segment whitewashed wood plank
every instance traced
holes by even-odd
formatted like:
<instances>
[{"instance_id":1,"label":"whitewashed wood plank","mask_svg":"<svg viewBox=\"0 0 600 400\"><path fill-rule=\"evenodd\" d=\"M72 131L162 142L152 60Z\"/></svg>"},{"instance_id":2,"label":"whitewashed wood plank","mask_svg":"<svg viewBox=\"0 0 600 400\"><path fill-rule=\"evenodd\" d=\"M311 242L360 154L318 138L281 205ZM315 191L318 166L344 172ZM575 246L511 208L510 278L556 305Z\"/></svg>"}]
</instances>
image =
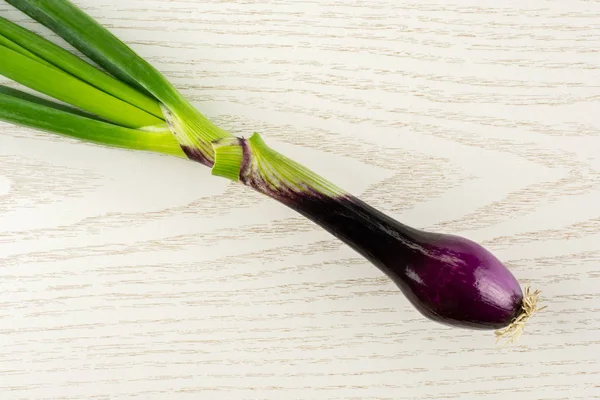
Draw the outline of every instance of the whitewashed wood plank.
<instances>
[{"instance_id":1,"label":"whitewashed wood plank","mask_svg":"<svg viewBox=\"0 0 600 400\"><path fill-rule=\"evenodd\" d=\"M518 344L499 350L490 333L450 329L423 319L383 274L322 230L275 202L210 175L205 167L167 157L105 148L0 123L0 398L5 399L243 399L380 400L447 399L600 400L600 90L600 3L592 0L499 2L466 0L438 1L340 1L74 0L157 67L210 118L237 135L260 131L273 145L395 217L414 226L465 235L483 243L507 263L521 282L541 289L547 309L532 320ZM6 4L0 4L0 15L45 33Z\"/></svg>"}]
</instances>

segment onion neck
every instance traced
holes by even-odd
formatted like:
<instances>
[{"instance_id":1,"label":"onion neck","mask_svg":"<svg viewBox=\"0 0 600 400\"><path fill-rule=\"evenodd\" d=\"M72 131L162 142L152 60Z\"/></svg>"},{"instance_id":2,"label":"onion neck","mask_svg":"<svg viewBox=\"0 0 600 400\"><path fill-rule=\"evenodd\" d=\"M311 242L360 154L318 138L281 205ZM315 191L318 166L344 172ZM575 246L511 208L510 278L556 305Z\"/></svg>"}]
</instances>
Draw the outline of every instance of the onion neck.
<instances>
[{"instance_id":1,"label":"onion neck","mask_svg":"<svg viewBox=\"0 0 600 400\"><path fill-rule=\"evenodd\" d=\"M397 283L402 284L397 268L405 262L409 262L415 255L426 251L422 243L426 233L402 224L329 182L312 171L268 147L258 133L249 138L228 138L213 143L216 158L212 173L239 182L282 203L315 223L352 248L379 268Z\"/></svg>"}]
</instances>

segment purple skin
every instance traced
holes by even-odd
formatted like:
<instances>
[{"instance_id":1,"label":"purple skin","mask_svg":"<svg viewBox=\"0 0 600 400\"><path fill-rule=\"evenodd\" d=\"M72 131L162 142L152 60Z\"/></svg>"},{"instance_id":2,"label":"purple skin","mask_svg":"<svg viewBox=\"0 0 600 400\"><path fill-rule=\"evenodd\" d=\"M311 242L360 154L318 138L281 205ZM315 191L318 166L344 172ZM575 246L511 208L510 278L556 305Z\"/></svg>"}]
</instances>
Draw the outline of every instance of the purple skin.
<instances>
[{"instance_id":1,"label":"purple skin","mask_svg":"<svg viewBox=\"0 0 600 400\"><path fill-rule=\"evenodd\" d=\"M186 156L191 160L197 162L210 168L214 165L214 162L206 157L204 155L201 151L195 148L183 145L180 146Z\"/></svg>"},{"instance_id":2,"label":"purple skin","mask_svg":"<svg viewBox=\"0 0 600 400\"><path fill-rule=\"evenodd\" d=\"M469 240L456 236L426 232L403 225L351 195L331 198L315 193L295 193L291 197L289 191L286 195L267 193L319 225L366 258L393 280L417 310L430 319L449 326L473 329L499 329L507 326L520 314L523 298L521 287L508 269L495 257L481 246Z\"/></svg>"}]
</instances>

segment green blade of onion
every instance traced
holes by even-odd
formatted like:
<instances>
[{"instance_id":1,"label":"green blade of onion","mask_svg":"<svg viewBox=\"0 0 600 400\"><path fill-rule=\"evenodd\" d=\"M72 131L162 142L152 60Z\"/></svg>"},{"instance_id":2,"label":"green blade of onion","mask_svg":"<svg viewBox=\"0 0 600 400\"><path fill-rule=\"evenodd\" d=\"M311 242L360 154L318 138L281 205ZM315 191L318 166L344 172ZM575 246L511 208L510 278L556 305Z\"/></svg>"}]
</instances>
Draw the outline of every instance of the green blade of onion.
<instances>
[{"instance_id":1,"label":"green blade of onion","mask_svg":"<svg viewBox=\"0 0 600 400\"><path fill-rule=\"evenodd\" d=\"M112 95L162 119L163 117L158 102L153 98L148 96L115 78L66 50L33 32L0 17L0 43L31 58L54 66ZM5 41L19 45L12 47L2 42L3 35Z\"/></svg>"},{"instance_id":2,"label":"green blade of onion","mask_svg":"<svg viewBox=\"0 0 600 400\"><path fill-rule=\"evenodd\" d=\"M119 79L150 92L155 91L169 92L169 83L144 60L106 29L68 0L5 0L5 1L54 32L97 64ZM168 93L162 93L166 98ZM153 90L148 89L149 85Z\"/></svg>"},{"instance_id":3,"label":"green blade of onion","mask_svg":"<svg viewBox=\"0 0 600 400\"><path fill-rule=\"evenodd\" d=\"M150 93L167 106L171 108L182 101L182 97L166 78L148 62L142 58L128 46L70 1L66 0L5 0L10 4L17 8L54 32L97 64L122 81L126 81Z\"/></svg>"},{"instance_id":4,"label":"green blade of onion","mask_svg":"<svg viewBox=\"0 0 600 400\"><path fill-rule=\"evenodd\" d=\"M0 74L34 90L82 109L125 127L136 128L151 126L164 125L164 121L132 105L114 97L80 80L65 72L43 64L4 46L0 46Z\"/></svg>"},{"instance_id":5,"label":"green blade of onion","mask_svg":"<svg viewBox=\"0 0 600 400\"><path fill-rule=\"evenodd\" d=\"M71 45L114 76L152 95L163 104L163 111L168 110L169 125L184 148L194 147L192 157L208 165L212 165L215 156L210 142L232 136L214 124L193 107L161 73L95 20L80 9L69 0L5 0L10 4L57 34Z\"/></svg>"},{"instance_id":6,"label":"green blade of onion","mask_svg":"<svg viewBox=\"0 0 600 400\"><path fill-rule=\"evenodd\" d=\"M21 46L7 37L3 36L0 28L0 45L8 48L30 58L43 64L47 66L52 66L52 64L39 57L35 54ZM0 27L2 24L2 19L0 16Z\"/></svg>"},{"instance_id":7,"label":"green blade of onion","mask_svg":"<svg viewBox=\"0 0 600 400\"><path fill-rule=\"evenodd\" d=\"M3 85L0 85L0 94L8 95L25 100L29 102L33 102L46 107L50 107L59 110L89 118L100 120L100 118L92 114L90 114L82 110L63 104L54 102L37 96L26 92Z\"/></svg>"},{"instance_id":8,"label":"green blade of onion","mask_svg":"<svg viewBox=\"0 0 600 400\"><path fill-rule=\"evenodd\" d=\"M87 117L79 111L73 110L69 107L54 103L11 88L0 86L0 120L44 131L71 137L93 143L126 149L148 151L160 153L186 158L178 143L169 130L147 131L127 128Z\"/></svg>"}]
</instances>

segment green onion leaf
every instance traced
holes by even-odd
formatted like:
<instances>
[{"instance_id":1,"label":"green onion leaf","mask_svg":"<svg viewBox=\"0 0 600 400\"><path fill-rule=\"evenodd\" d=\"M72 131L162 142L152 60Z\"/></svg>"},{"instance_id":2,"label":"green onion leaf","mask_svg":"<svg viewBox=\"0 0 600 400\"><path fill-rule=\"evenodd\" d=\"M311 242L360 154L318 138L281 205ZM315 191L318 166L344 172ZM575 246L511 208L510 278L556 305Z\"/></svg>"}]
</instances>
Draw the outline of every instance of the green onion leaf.
<instances>
[{"instance_id":1,"label":"green onion leaf","mask_svg":"<svg viewBox=\"0 0 600 400\"><path fill-rule=\"evenodd\" d=\"M150 64L139 56L125 44L97 22L71 2L67 0L5 0L10 4L53 31L100 66L119 79L129 82L134 85L142 87L170 108L181 102L181 96L165 77Z\"/></svg>"},{"instance_id":2,"label":"green onion leaf","mask_svg":"<svg viewBox=\"0 0 600 400\"><path fill-rule=\"evenodd\" d=\"M8 38L2 35L0 29L0 45L8 48L30 58L43 64L51 67L52 65L28 50L19 45ZM0 27L2 19L0 16Z\"/></svg>"},{"instance_id":3,"label":"green onion leaf","mask_svg":"<svg viewBox=\"0 0 600 400\"><path fill-rule=\"evenodd\" d=\"M31 17L57 34L97 64L116 77L151 94L164 105L163 110L168 109L169 113L168 119L169 124L184 148L192 144L198 155L197 159L208 165L213 165L214 153L210 142L233 136L215 125L192 106L160 72L96 21L68 0L6 0L7 2Z\"/></svg>"},{"instance_id":4,"label":"green onion leaf","mask_svg":"<svg viewBox=\"0 0 600 400\"><path fill-rule=\"evenodd\" d=\"M24 126L71 137L94 143L127 149L157 152L184 158L186 157L177 141L169 130L155 131L147 131L127 128L87 117L67 106L63 106L8 87L0 86L0 120Z\"/></svg>"},{"instance_id":5,"label":"green onion leaf","mask_svg":"<svg viewBox=\"0 0 600 400\"><path fill-rule=\"evenodd\" d=\"M31 58L49 65L53 65L90 84L107 93L112 95L162 119L163 117L158 103L155 99L148 96L111 76L59 46L40 36L5 19L0 17L0 44L2 44ZM2 35L5 41L18 45L19 50L3 43Z\"/></svg>"},{"instance_id":6,"label":"green onion leaf","mask_svg":"<svg viewBox=\"0 0 600 400\"><path fill-rule=\"evenodd\" d=\"M127 127L134 128L163 125L164 121L140 109L95 88L63 71L45 65L6 47L0 45L0 74L34 90L97 115L108 120Z\"/></svg>"},{"instance_id":7,"label":"green onion leaf","mask_svg":"<svg viewBox=\"0 0 600 400\"><path fill-rule=\"evenodd\" d=\"M32 102L37 103L44 106L54 108L58 110L80 115L89 118L100 120L97 116L88 113L82 110L66 105L54 102L23 91L2 85L0 85L0 94L8 95Z\"/></svg>"}]
</instances>

